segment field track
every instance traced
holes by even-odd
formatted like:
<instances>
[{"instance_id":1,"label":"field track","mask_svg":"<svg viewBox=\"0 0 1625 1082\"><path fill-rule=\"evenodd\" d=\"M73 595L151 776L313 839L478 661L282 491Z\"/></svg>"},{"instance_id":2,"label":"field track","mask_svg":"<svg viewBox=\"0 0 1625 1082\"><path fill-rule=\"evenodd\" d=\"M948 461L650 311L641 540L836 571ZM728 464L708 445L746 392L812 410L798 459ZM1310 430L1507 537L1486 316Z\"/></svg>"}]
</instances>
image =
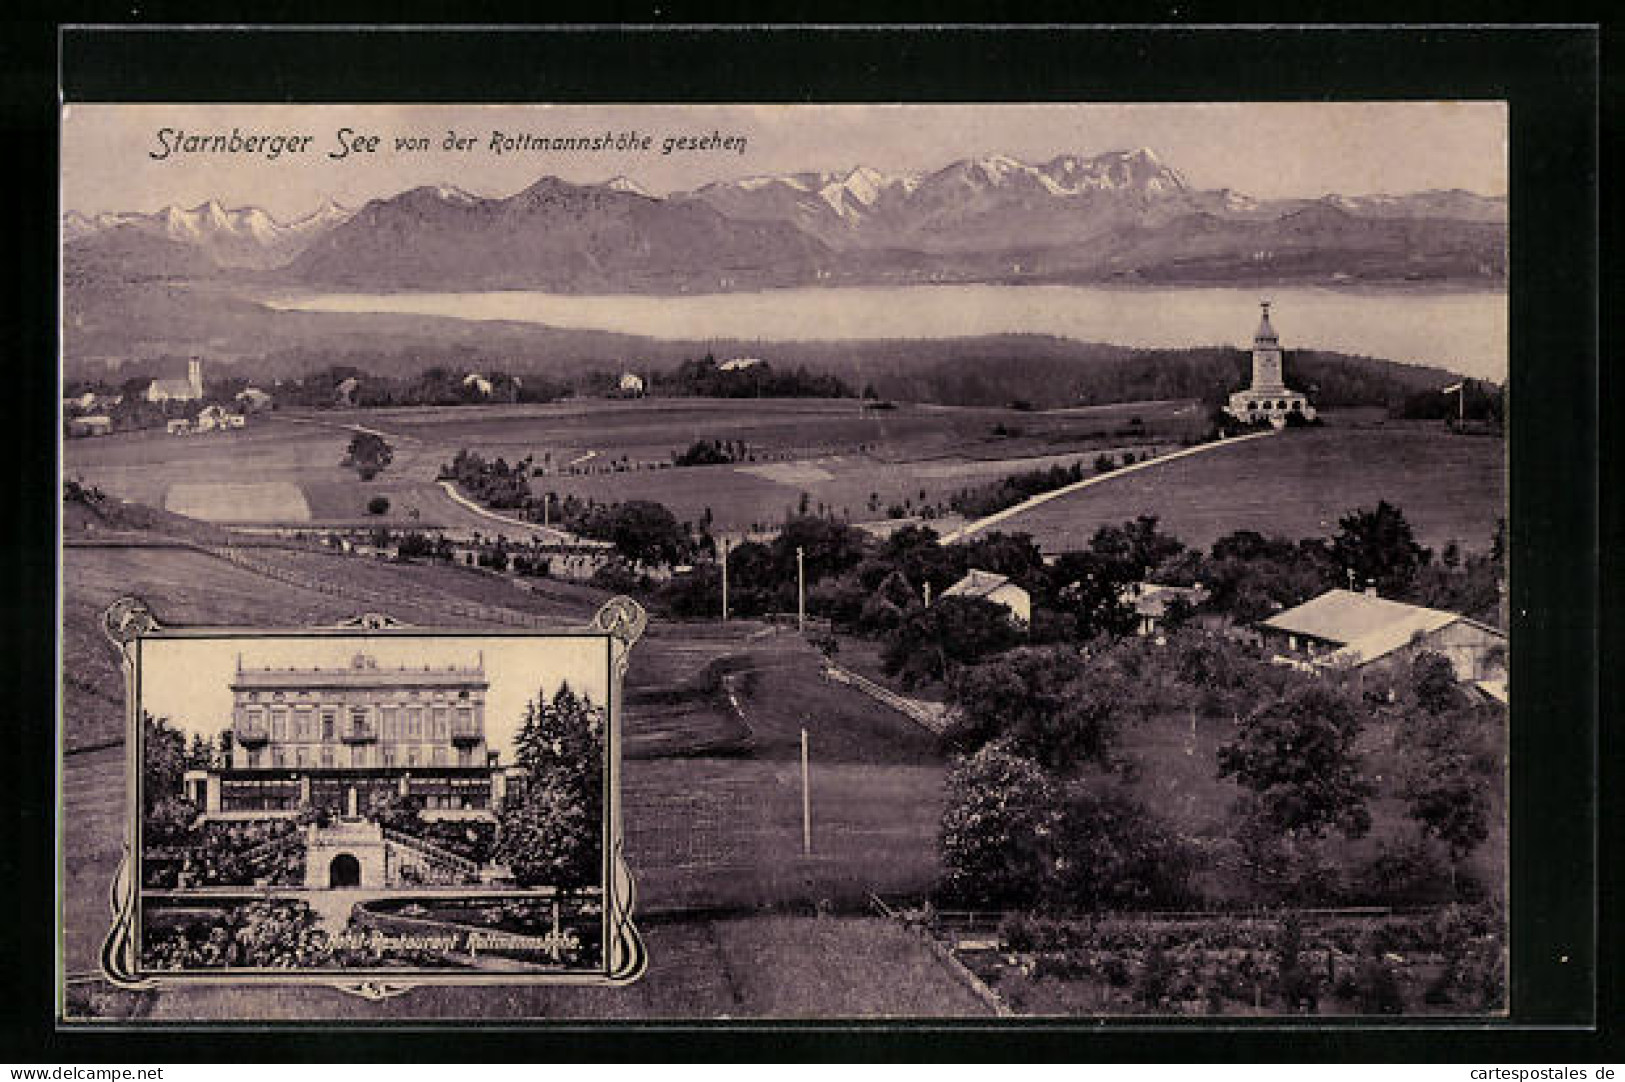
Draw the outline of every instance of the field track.
<instances>
[{"instance_id":1,"label":"field track","mask_svg":"<svg viewBox=\"0 0 1625 1082\"><path fill-rule=\"evenodd\" d=\"M1063 498L1085 489L1124 477L1140 471L1161 466L1179 459L1236 445L1243 442L1273 436L1274 432L1247 435L1220 442L1201 444L1130 465L1121 467L1109 473L1087 478L1064 487L1039 494L1011 507L970 523L943 536L942 543L955 543L1053 500Z\"/></svg>"}]
</instances>

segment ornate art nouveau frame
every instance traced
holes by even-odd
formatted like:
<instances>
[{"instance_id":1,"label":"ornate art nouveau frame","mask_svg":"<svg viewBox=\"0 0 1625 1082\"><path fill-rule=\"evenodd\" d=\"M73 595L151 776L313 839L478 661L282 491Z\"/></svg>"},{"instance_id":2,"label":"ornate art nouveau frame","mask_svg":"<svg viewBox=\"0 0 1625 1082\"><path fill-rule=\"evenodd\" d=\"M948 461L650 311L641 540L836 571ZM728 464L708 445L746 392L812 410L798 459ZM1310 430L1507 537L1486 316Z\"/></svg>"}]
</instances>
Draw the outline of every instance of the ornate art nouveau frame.
<instances>
[{"instance_id":1,"label":"ornate art nouveau frame","mask_svg":"<svg viewBox=\"0 0 1625 1082\"><path fill-rule=\"evenodd\" d=\"M126 684L126 799L123 853L111 890L112 924L101 953L101 965L111 984L133 990L196 984L299 984L327 986L376 1001L425 985L499 985L532 984L615 985L636 981L646 969L647 956L633 920L635 887L623 853L624 837L620 798L621 690L631 649L647 627L647 614L635 600L617 596L604 604L587 627L527 631L412 626L379 613L367 613L333 626L263 628L162 625L142 599L124 596L105 609L102 628L121 655ZM142 665L142 642L167 639L369 638L454 640L459 638L602 639L606 645L608 701L605 741L600 965L596 968L535 972L486 972L448 968L379 968L330 970L275 968L148 970L141 963ZM493 893L470 887L473 895Z\"/></svg>"}]
</instances>

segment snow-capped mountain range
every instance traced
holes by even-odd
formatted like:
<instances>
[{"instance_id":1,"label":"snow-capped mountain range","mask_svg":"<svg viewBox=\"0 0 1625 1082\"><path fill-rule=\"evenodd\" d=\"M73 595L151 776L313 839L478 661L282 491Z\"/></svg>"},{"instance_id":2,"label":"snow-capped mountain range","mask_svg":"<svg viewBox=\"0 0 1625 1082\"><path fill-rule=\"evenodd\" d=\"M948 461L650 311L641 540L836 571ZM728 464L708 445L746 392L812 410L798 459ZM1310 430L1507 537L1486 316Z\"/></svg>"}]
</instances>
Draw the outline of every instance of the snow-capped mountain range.
<instances>
[{"instance_id":1,"label":"snow-capped mountain range","mask_svg":"<svg viewBox=\"0 0 1625 1082\"><path fill-rule=\"evenodd\" d=\"M320 236L348 220L356 211L329 199L309 213L284 224L259 207L227 208L214 199L187 209L174 204L155 212L106 213L88 216L70 210L63 218L64 243L122 228L197 247L223 267L271 268L285 264Z\"/></svg>"},{"instance_id":2,"label":"snow-capped mountain range","mask_svg":"<svg viewBox=\"0 0 1625 1082\"><path fill-rule=\"evenodd\" d=\"M99 245L129 263L143 235L197 249L221 267L277 269L279 278L312 284L413 288L708 289L865 280L968 280L1017 275L1060 278L1294 275L1495 277L1504 272L1506 201L1459 190L1263 201L1229 189L1198 190L1148 147L1029 163L1001 154L963 159L933 171L893 174L868 167L747 177L656 197L625 175L592 185L546 177L511 197L483 197L446 184L415 188L353 210L329 201L295 222L282 223L256 207L170 207L153 214L66 215L62 226L69 245L117 232Z\"/></svg>"}]
</instances>

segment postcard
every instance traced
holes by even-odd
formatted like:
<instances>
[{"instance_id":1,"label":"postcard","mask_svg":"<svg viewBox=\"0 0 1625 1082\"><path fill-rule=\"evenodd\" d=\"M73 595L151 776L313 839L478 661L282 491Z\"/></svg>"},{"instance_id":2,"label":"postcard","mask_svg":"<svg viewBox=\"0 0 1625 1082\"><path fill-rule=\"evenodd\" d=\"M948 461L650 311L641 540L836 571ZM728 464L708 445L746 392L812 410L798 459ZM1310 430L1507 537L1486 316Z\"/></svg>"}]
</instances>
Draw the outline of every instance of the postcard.
<instances>
[{"instance_id":1,"label":"postcard","mask_svg":"<svg viewBox=\"0 0 1625 1082\"><path fill-rule=\"evenodd\" d=\"M70 1025L216 1021L934 1019L1504 1018L1508 1009L1508 278L1508 107L1503 101L557 105L69 103L62 110L60 1017Z\"/></svg>"}]
</instances>

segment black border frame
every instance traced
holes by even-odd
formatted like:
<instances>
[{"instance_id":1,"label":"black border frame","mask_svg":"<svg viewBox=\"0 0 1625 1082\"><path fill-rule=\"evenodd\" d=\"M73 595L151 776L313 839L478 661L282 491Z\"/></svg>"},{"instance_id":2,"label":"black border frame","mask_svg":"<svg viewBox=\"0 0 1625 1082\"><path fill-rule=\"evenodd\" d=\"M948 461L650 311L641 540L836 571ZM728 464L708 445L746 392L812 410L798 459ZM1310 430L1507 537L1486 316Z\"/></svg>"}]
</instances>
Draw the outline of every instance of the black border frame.
<instances>
[{"instance_id":1,"label":"black border frame","mask_svg":"<svg viewBox=\"0 0 1625 1082\"><path fill-rule=\"evenodd\" d=\"M28 306L17 326L16 390L28 407L50 408L22 455L28 466L10 536L19 596L47 602L55 531L54 408L54 289L42 269L55 264L55 174L55 48L62 45L61 84L75 100L480 101L1110 100L1503 98L1511 102L1512 150L1512 593L1518 702L1513 735L1513 1023L1473 1032L1420 1025L1305 1029L1026 1023L987 1028L896 1025L620 1026L613 1045L578 1040L586 1026L508 1032L503 1043L460 1043L459 1055L472 1059L669 1057L677 1033L685 1056L852 1058L1126 1057L1271 1060L1313 1058L1437 1061L1619 1057L1620 969L1595 963L1618 958L1616 928L1598 921L1597 875L1619 875L1597 852L1621 852L1617 805L1601 815L1598 767L1618 775L1615 735L1598 727L1598 694L1613 717L1619 692L1599 679L1599 560L1615 558L1621 535L1617 501L1598 501L1599 413L1606 399L1599 357L1598 115L1616 136L1619 111L1599 114L1604 33L1595 25L1532 27L1273 27L1231 25L1219 28L771 28L749 32L657 27L502 32L307 30L220 34L127 28L62 34L41 25L12 56L7 84L32 95L26 105L8 90L3 114L12 152L43 194L15 237ZM56 1059L283 1057L291 1048L270 1033L122 1033L116 1041L50 1030L44 1008L51 966L37 954L50 940L26 935L45 910L16 899L3 959L19 982L7 1013L7 1045ZM24 852L6 854L14 882L49 883L50 771L20 771ZM391 1029L366 1039L354 1030L303 1035L294 1055L335 1060L409 1058L430 1051L437 1036ZM44 626L30 624L28 656L49 703L55 675ZM51 761L50 725L25 734L23 763ZM1617 578L1608 580L1606 603L1623 599ZM90 14L129 19L128 7Z\"/></svg>"}]
</instances>

